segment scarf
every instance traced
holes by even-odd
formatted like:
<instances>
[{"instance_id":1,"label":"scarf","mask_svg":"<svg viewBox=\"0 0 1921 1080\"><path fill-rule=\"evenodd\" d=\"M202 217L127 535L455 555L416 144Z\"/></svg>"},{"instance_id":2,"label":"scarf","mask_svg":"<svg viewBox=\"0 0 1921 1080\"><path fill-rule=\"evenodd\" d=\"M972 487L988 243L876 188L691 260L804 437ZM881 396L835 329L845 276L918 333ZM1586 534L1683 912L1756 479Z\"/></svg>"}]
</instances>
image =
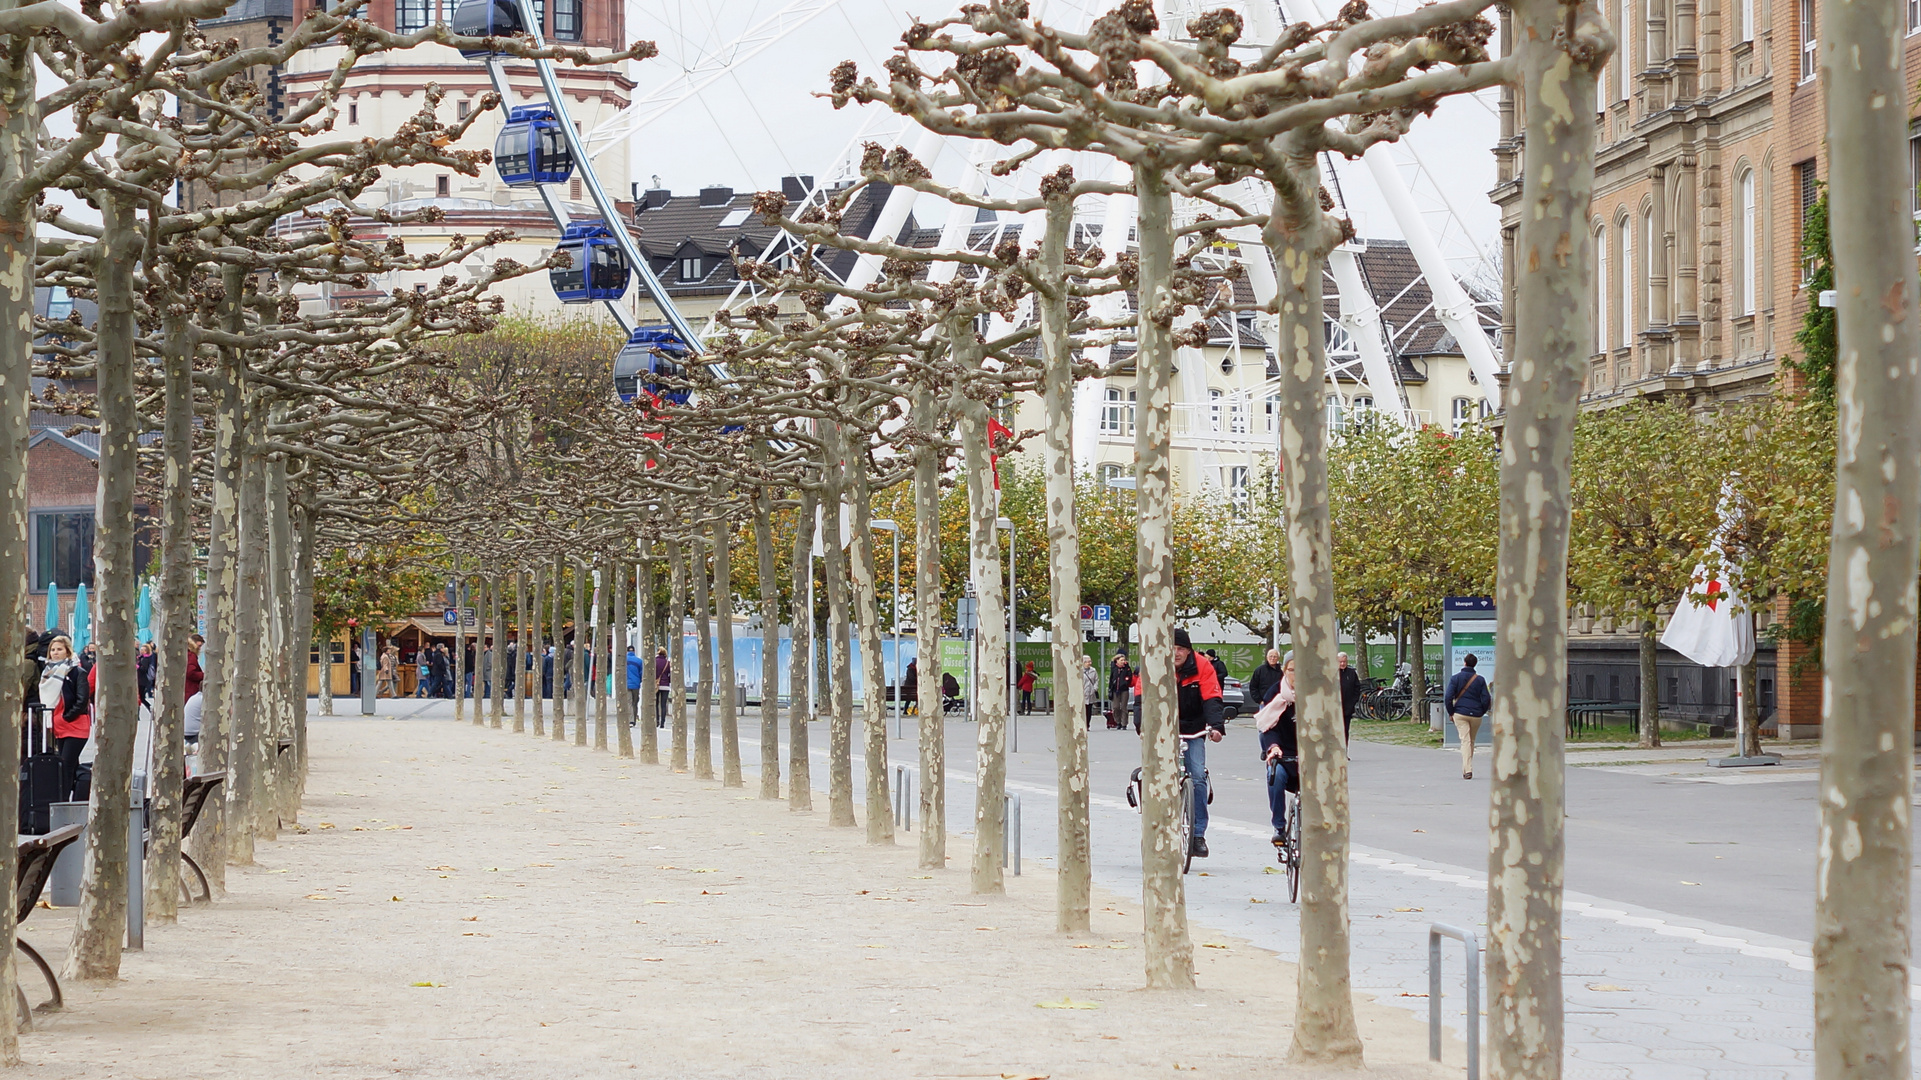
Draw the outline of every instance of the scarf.
<instances>
[{"instance_id":1,"label":"scarf","mask_svg":"<svg viewBox=\"0 0 1921 1080\"><path fill-rule=\"evenodd\" d=\"M1256 717L1258 731L1265 732L1272 731L1287 710L1295 704L1296 696L1292 673L1288 673L1283 676L1274 696L1261 708Z\"/></svg>"}]
</instances>

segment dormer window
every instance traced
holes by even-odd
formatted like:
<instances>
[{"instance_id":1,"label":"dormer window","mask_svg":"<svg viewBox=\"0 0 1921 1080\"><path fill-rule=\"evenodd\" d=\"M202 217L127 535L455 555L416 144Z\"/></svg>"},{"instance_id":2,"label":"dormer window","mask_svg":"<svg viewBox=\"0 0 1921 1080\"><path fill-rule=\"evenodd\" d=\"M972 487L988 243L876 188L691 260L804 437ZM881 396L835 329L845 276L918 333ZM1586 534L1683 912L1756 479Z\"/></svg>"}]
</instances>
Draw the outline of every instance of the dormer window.
<instances>
[{"instance_id":1,"label":"dormer window","mask_svg":"<svg viewBox=\"0 0 1921 1080\"><path fill-rule=\"evenodd\" d=\"M697 257L688 257L680 260L680 279L685 282L692 282L701 280L704 276L705 267L701 258Z\"/></svg>"}]
</instances>

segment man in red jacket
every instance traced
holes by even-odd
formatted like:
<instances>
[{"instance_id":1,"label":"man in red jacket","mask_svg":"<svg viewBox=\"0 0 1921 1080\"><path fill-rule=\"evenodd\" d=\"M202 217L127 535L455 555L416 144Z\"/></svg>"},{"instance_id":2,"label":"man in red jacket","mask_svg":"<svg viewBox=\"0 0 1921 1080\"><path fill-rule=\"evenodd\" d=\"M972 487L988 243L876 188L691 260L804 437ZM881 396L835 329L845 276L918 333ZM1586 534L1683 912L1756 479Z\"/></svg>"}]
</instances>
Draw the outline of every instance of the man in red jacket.
<instances>
[{"instance_id":1,"label":"man in red jacket","mask_svg":"<svg viewBox=\"0 0 1921 1080\"><path fill-rule=\"evenodd\" d=\"M1192 781L1193 815L1192 856L1207 857L1209 853L1204 837L1208 822L1206 756L1206 742L1220 742L1225 732L1223 697L1217 671L1208 658L1194 653L1187 629L1175 628L1173 655L1178 686L1178 718L1184 767Z\"/></svg>"},{"instance_id":2,"label":"man in red jacket","mask_svg":"<svg viewBox=\"0 0 1921 1080\"><path fill-rule=\"evenodd\" d=\"M199 659L199 654L204 644L203 636L194 633L189 639L190 648L188 652L185 680L185 692L183 701L201 693L204 675Z\"/></svg>"}]
</instances>

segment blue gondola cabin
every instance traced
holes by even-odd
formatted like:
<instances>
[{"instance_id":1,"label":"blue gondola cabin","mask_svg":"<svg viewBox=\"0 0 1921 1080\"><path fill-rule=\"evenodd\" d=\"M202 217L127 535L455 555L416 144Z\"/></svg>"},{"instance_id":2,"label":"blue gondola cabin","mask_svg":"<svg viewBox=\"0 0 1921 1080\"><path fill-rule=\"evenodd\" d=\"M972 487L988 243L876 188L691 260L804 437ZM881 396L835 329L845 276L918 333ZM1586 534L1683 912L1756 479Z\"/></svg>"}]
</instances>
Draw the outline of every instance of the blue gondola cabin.
<instances>
[{"instance_id":1,"label":"blue gondola cabin","mask_svg":"<svg viewBox=\"0 0 1921 1080\"><path fill-rule=\"evenodd\" d=\"M455 9L450 28L454 34L467 37L507 37L525 33L526 29L517 3L513 0L460 0ZM461 56L470 59L480 59L504 54L483 50L473 50L461 49Z\"/></svg>"},{"instance_id":2,"label":"blue gondola cabin","mask_svg":"<svg viewBox=\"0 0 1921 1080\"><path fill-rule=\"evenodd\" d=\"M684 366L691 352L670 325L649 325L636 328L614 361L614 379L616 392L624 403L631 403L643 395L652 402L685 405L691 392L678 382L684 377Z\"/></svg>"},{"instance_id":3,"label":"blue gondola cabin","mask_svg":"<svg viewBox=\"0 0 1921 1080\"><path fill-rule=\"evenodd\" d=\"M601 220L570 223L564 230L559 250L572 258L570 266L550 268L550 283L557 298L566 303L618 300L624 293L629 281L630 269L614 235Z\"/></svg>"},{"instance_id":4,"label":"blue gondola cabin","mask_svg":"<svg viewBox=\"0 0 1921 1080\"><path fill-rule=\"evenodd\" d=\"M495 164L502 182L512 188L565 182L573 175L574 163L560 122L546 103L513 107L496 141Z\"/></svg>"}]
</instances>

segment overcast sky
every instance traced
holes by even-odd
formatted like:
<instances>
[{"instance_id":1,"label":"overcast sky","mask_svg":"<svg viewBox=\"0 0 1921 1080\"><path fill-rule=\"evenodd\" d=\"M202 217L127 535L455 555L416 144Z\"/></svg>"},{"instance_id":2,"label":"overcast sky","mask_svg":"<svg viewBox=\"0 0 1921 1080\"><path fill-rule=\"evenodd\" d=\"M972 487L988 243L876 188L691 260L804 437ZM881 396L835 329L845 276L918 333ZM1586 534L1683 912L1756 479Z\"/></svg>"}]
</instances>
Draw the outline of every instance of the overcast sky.
<instances>
[{"instance_id":1,"label":"overcast sky","mask_svg":"<svg viewBox=\"0 0 1921 1080\"><path fill-rule=\"evenodd\" d=\"M865 73L877 73L915 14L931 18L945 12L955 0L841 0L635 134L628 148L634 179L648 186L653 176L678 193L709 185L754 189L775 188L784 174L825 175L867 122L893 142L900 121L853 107L837 112L821 97L830 67L845 59L854 59ZM1476 257L1497 251L1498 213L1487 197L1495 176L1492 150L1498 131L1492 91L1483 98L1447 102L1393 152L1442 247L1465 276ZM662 55L634 68L636 99L647 97L689 68L743 51L742 33L788 6L791 0L650 0L627 4L628 37L655 40ZM1400 238L1401 229L1388 214L1366 169L1358 163L1336 162L1341 191L1363 237ZM1076 29L1111 4L1104 0L1046 0L1035 5L1042 17ZM949 150L935 169L944 180L961 165L961 151ZM1386 14L1419 0L1377 0L1374 7Z\"/></svg>"}]
</instances>

